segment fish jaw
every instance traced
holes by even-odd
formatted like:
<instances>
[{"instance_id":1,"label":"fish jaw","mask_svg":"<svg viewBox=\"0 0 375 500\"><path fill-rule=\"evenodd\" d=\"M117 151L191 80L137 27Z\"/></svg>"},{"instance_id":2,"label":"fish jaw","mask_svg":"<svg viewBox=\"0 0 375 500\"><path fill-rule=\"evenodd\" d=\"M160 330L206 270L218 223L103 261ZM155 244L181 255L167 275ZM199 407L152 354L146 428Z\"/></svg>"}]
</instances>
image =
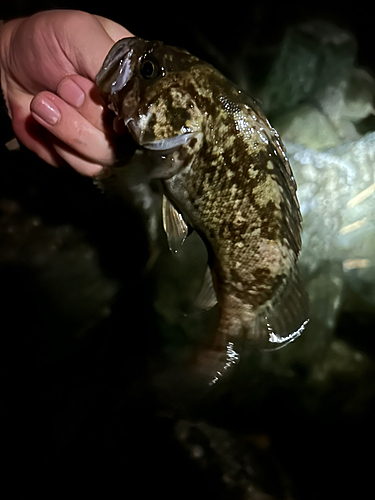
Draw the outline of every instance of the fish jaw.
<instances>
[{"instance_id":1,"label":"fish jaw","mask_svg":"<svg viewBox=\"0 0 375 500\"><path fill-rule=\"evenodd\" d=\"M142 143L140 145L146 149L156 151L165 152L179 147L188 143L196 134L192 132L188 132L180 135L173 136L169 138Z\"/></svg>"},{"instance_id":2,"label":"fish jaw","mask_svg":"<svg viewBox=\"0 0 375 500\"><path fill-rule=\"evenodd\" d=\"M132 46L136 43L136 37L130 37L119 40L111 49L105 59L99 72L96 77L96 84L103 93L111 95L116 93L124 87L130 79L134 71L134 62L132 62L133 50Z\"/></svg>"}]
</instances>

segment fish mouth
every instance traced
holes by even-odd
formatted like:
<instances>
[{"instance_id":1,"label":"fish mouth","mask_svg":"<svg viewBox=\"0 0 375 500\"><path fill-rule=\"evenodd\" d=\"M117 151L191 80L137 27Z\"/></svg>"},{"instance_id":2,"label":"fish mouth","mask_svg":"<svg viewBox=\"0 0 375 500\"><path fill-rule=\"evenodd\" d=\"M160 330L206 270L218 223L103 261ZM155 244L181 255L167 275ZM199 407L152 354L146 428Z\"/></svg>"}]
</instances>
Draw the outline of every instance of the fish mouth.
<instances>
[{"instance_id":1,"label":"fish mouth","mask_svg":"<svg viewBox=\"0 0 375 500\"><path fill-rule=\"evenodd\" d=\"M132 47L136 42L136 37L130 37L119 40L112 48L105 59L101 68L95 79L97 85L104 93L112 95L115 94L125 87L132 75L134 63L132 63L132 58L134 51Z\"/></svg>"},{"instance_id":2,"label":"fish mouth","mask_svg":"<svg viewBox=\"0 0 375 500\"><path fill-rule=\"evenodd\" d=\"M169 138L162 139L157 141L146 142L140 145L144 148L155 151L164 151L174 149L182 145L186 144L195 136L195 132L188 132L183 134L174 136Z\"/></svg>"},{"instance_id":3,"label":"fish mouth","mask_svg":"<svg viewBox=\"0 0 375 500\"><path fill-rule=\"evenodd\" d=\"M133 119L129 118L128 120L124 121L125 124L136 141L142 148L156 152L173 150L179 147L179 146L187 144L197 133L189 131L171 137L165 138L158 140L144 140L144 135L142 131L143 127L139 124Z\"/></svg>"}]
</instances>

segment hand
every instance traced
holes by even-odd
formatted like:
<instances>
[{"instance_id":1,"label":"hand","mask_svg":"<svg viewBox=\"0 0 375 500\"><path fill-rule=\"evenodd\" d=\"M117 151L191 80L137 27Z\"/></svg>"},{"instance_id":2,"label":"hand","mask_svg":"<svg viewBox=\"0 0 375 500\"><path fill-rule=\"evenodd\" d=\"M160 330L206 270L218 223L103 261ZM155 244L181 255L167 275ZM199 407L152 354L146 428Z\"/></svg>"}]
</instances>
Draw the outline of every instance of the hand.
<instances>
[{"instance_id":1,"label":"hand","mask_svg":"<svg viewBox=\"0 0 375 500\"><path fill-rule=\"evenodd\" d=\"M0 58L1 84L15 134L22 143L51 165L58 166L64 160L82 174L92 176L101 172L103 166L110 165L115 159L110 134L103 120L104 106L94 82L95 78L108 51L117 40L124 37L132 36L130 32L118 24L104 18L79 11L56 10L39 13L27 18L13 20L5 24L0 33Z\"/></svg>"}]
</instances>

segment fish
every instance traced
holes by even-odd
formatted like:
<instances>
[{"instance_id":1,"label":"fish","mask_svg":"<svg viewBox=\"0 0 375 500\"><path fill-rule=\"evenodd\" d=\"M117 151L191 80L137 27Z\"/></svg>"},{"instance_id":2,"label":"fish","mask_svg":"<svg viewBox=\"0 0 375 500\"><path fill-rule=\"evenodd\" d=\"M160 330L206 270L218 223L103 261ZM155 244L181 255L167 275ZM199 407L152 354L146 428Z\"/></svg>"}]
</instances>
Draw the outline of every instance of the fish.
<instances>
[{"instance_id":1,"label":"fish","mask_svg":"<svg viewBox=\"0 0 375 500\"><path fill-rule=\"evenodd\" d=\"M308 298L301 281L296 261L301 249L301 216L296 183L281 138L263 113L257 100L248 96L210 64L191 54L187 50L135 37L120 39L110 50L96 78L96 82L108 105L124 123L125 127L141 151L144 164L151 178L159 179L163 186L162 219L170 250L177 253L191 231L195 230L205 243L208 254L207 270L195 305L202 309L209 309L218 304L219 318L214 337L199 361L209 375L212 385L238 363L244 344L268 350L283 347L299 337L308 323Z\"/></svg>"}]
</instances>

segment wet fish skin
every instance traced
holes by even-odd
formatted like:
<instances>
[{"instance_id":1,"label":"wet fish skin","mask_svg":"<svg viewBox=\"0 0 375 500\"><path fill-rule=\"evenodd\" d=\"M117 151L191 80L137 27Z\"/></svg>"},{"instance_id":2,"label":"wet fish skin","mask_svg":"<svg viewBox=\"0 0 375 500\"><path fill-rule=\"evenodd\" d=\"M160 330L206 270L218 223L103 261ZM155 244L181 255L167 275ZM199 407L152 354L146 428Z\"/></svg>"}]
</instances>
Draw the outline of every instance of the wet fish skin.
<instances>
[{"instance_id":1,"label":"wet fish skin","mask_svg":"<svg viewBox=\"0 0 375 500\"><path fill-rule=\"evenodd\" d=\"M152 176L162 179L166 197L186 224L197 230L207 246L213 283L220 309L220 322L213 346L217 353L226 353L240 338L268 347L284 345L299 336L307 322L307 297L301 286L296 262L301 246L301 217L294 178L280 137L261 111L256 101L243 93L212 66L181 49L136 38L121 39L110 51L97 78L97 84L107 97L110 106L124 121L136 142L143 150Z\"/></svg>"}]
</instances>

